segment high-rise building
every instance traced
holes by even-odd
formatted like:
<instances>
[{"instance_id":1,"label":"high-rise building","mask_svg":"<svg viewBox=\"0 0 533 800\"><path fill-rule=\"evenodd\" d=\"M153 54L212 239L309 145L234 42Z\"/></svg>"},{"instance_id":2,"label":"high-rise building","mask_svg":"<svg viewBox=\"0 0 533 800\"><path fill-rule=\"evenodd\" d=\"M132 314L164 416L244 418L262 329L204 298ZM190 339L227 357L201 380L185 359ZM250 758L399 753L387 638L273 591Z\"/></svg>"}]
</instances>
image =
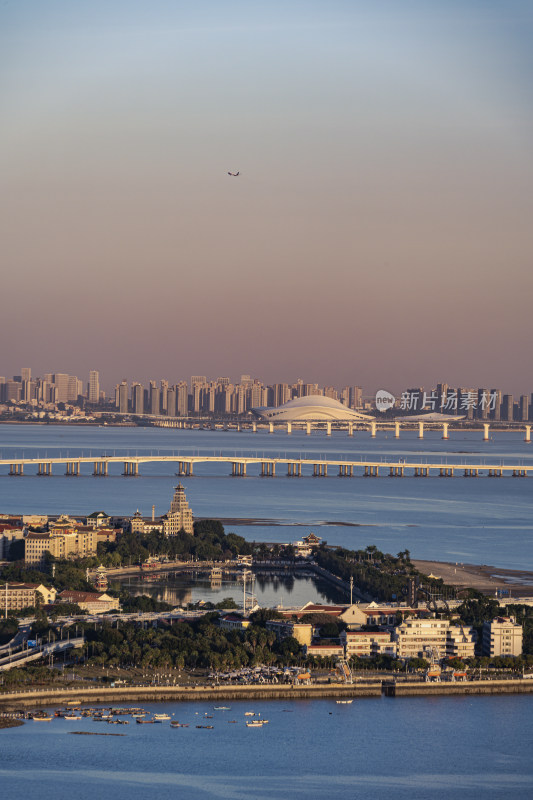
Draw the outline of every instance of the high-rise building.
<instances>
[{"instance_id":1,"label":"high-rise building","mask_svg":"<svg viewBox=\"0 0 533 800\"><path fill-rule=\"evenodd\" d=\"M134 414L140 415L144 414L144 388L142 384L136 382L132 384L132 409Z\"/></svg>"},{"instance_id":2,"label":"high-rise building","mask_svg":"<svg viewBox=\"0 0 533 800\"><path fill-rule=\"evenodd\" d=\"M100 399L100 395L99 372L96 370L92 370L89 372L88 395L88 402L92 404L98 404Z\"/></svg>"},{"instance_id":3,"label":"high-rise building","mask_svg":"<svg viewBox=\"0 0 533 800\"><path fill-rule=\"evenodd\" d=\"M176 417L176 387L170 387L167 391L167 407L166 412L169 417Z\"/></svg>"},{"instance_id":4,"label":"high-rise building","mask_svg":"<svg viewBox=\"0 0 533 800\"><path fill-rule=\"evenodd\" d=\"M21 371L21 382L24 383L31 380L31 368L22 368Z\"/></svg>"},{"instance_id":5,"label":"high-rise building","mask_svg":"<svg viewBox=\"0 0 533 800\"><path fill-rule=\"evenodd\" d=\"M478 388L477 392L477 396L476 417L480 419L486 419L489 417L490 397L490 393L489 389L482 388Z\"/></svg>"},{"instance_id":6,"label":"high-rise building","mask_svg":"<svg viewBox=\"0 0 533 800\"><path fill-rule=\"evenodd\" d=\"M186 381L181 381L176 385L177 397L177 414L180 416L188 416L189 410L189 399L188 386Z\"/></svg>"},{"instance_id":7,"label":"high-rise building","mask_svg":"<svg viewBox=\"0 0 533 800\"><path fill-rule=\"evenodd\" d=\"M150 407L150 414L154 415L158 415L161 413L160 402L160 391L155 381L150 381L149 397Z\"/></svg>"},{"instance_id":8,"label":"high-rise building","mask_svg":"<svg viewBox=\"0 0 533 800\"><path fill-rule=\"evenodd\" d=\"M115 403L117 410L121 413L128 413L129 410L128 405L128 385L125 379L121 383L116 386L115 393Z\"/></svg>"},{"instance_id":9,"label":"high-rise building","mask_svg":"<svg viewBox=\"0 0 533 800\"><path fill-rule=\"evenodd\" d=\"M52 378L52 382L57 391L57 402L65 403L69 402L69 375L61 373L56 373L51 376Z\"/></svg>"},{"instance_id":10,"label":"high-rise building","mask_svg":"<svg viewBox=\"0 0 533 800\"><path fill-rule=\"evenodd\" d=\"M519 415L518 417L519 421L528 421L529 415L529 399L527 395L521 395L519 402Z\"/></svg>"},{"instance_id":11,"label":"high-rise building","mask_svg":"<svg viewBox=\"0 0 533 800\"><path fill-rule=\"evenodd\" d=\"M167 413L167 396L169 384L167 380L160 380L160 409L161 413Z\"/></svg>"},{"instance_id":12,"label":"high-rise building","mask_svg":"<svg viewBox=\"0 0 533 800\"><path fill-rule=\"evenodd\" d=\"M501 390L493 389L491 391L491 398L492 406L490 414L491 418L496 421L499 421L501 418L502 394Z\"/></svg>"},{"instance_id":13,"label":"high-rise building","mask_svg":"<svg viewBox=\"0 0 533 800\"><path fill-rule=\"evenodd\" d=\"M513 421L514 415L514 404L513 395L505 394L503 397L501 418L505 421Z\"/></svg>"}]
</instances>

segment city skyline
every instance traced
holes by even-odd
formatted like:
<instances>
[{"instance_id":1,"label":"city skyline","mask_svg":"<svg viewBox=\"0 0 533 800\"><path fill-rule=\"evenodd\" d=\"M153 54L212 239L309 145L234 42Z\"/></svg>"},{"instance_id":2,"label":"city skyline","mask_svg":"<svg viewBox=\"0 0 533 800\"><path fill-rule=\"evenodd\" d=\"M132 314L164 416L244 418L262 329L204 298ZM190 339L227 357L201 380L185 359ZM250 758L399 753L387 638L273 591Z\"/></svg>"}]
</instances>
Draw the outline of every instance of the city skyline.
<instances>
[{"instance_id":1,"label":"city skyline","mask_svg":"<svg viewBox=\"0 0 533 800\"><path fill-rule=\"evenodd\" d=\"M529 218L533 194L531 59L532 11L528 4L514 0L502 7L465 0L460 3L331 2L247 3L124 2L29 2L0 7L0 47L4 79L1 163L3 178L4 324L13 334L5 361L8 373L31 361L39 373L58 363L65 372L88 372L98 359L104 384L117 372L143 380L166 373L173 357L182 373L237 374L242 370L280 381L303 375L331 384L359 383L377 388L434 383L444 374L456 385L506 385L517 394L529 360L529 300L533 279L529 263L533 240Z\"/></svg>"},{"instance_id":2,"label":"city skyline","mask_svg":"<svg viewBox=\"0 0 533 800\"><path fill-rule=\"evenodd\" d=\"M420 411L463 417L468 420L533 421L533 392L516 396L497 388L462 386L453 386L441 381L430 388L420 387L403 388L397 397L385 391L370 394L354 383L339 388L304 382L301 378L292 383L280 382L267 384L259 377L242 374L236 383L226 376L213 379L196 374L173 383L164 378L152 380L146 385L138 381L129 382L125 379L115 385L113 393L107 393L100 385L99 370L91 370L86 384L76 376L63 373L47 373L42 377L33 375L30 367L24 367L10 380L0 375L0 413L11 413L19 408L40 409L39 413L85 407L114 410L122 414L186 417L190 414L226 415L242 415L253 411L260 416L279 417L273 411L281 406L292 418L294 405L300 407L305 398L309 398L305 413L312 415L311 408L319 405L323 410L336 408L336 414L346 417L341 408L350 409L348 416L364 410L374 410L378 413L394 409L412 414ZM327 401L320 404L319 397ZM60 410L58 404L65 404Z\"/></svg>"}]
</instances>

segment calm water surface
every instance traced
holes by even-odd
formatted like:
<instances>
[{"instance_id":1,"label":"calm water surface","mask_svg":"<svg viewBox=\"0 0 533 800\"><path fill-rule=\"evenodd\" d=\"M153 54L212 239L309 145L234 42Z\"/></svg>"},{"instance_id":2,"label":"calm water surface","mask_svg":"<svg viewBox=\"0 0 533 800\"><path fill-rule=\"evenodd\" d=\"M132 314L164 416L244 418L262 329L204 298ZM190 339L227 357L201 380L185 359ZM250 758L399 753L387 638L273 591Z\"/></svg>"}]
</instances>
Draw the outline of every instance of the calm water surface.
<instances>
[{"instance_id":1,"label":"calm water surface","mask_svg":"<svg viewBox=\"0 0 533 800\"><path fill-rule=\"evenodd\" d=\"M329 543L359 548L372 544L393 554L407 547L418 558L493 564L508 568L533 569L533 480L514 478L376 478L286 478L281 472L276 478L261 478L249 469L249 478L228 477L228 465L195 466L196 477L182 479L195 516L256 519L258 524L225 526L254 541L290 542L313 530ZM404 432L398 441L389 432L371 440L369 433L322 435L266 433L126 428L86 428L70 429L60 426L0 425L0 455L5 458L19 456L163 454L294 455L386 458L391 456L432 460L533 464L533 444L524 443L524 432L496 433L491 441L483 443L480 432L451 432L451 439L443 442L438 431L428 432L421 442L414 432ZM0 473L0 509L14 513L89 513L100 508L113 515L131 514L138 508L147 515L155 503L157 514L167 512L176 480L174 464L142 464L142 478L123 478L118 464L109 478L94 478L88 474L78 478L25 476L21 478L7 477L5 467Z\"/></svg>"},{"instance_id":2,"label":"calm water surface","mask_svg":"<svg viewBox=\"0 0 533 800\"><path fill-rule=\"evenodd\" d=\"M528 800L533 796L533 760L531 756L531 718L533 714L533 696L508 697L381 699L356 700L351 706L340 706L331 701L228 703L231 711L214 711L207 703L144 705L154 711L166 711L192 727L172 730L167 723L151 726L131 725L117 729L125 737L69 736L69 730L108 731L110 726L86 720L75 722L27 723L21 728L0 732L2 796L11 800L25 800L34 794L44 800L90 800L107 796L119 800L135 800L148 797L241 800L284 800L290 797L306 799L322 798L408 799L504 797ZM260 712L270 723L259 729L247 729L243 720L246 709ZM213 730L196 730L206 712L214 715Z\"/></svg>"}]
</instances>

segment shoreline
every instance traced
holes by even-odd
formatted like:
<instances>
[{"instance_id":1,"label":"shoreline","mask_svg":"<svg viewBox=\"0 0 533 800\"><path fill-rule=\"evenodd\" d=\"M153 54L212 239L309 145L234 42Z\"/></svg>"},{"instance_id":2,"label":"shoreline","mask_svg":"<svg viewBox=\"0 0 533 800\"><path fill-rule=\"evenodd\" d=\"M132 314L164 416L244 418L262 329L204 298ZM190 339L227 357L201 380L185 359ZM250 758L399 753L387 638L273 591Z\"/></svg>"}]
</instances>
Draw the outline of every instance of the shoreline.
<instances>
[{"instance_id":1,"label":"shoreline","mask_svg":"<svg viewBox=\"0 0 533 800\"><path fill-rule=\"evenodd\" d=\"M459 588L473 588L485 594L496 596L498 590L508 591L510 594L501 599L519 602L521 598L533 598L533 571L502 568L485 564L481 565L466 563L416 559L412 558L412 562L418 571L443 579L444 583Z\"/></svg>"}]
</instances>

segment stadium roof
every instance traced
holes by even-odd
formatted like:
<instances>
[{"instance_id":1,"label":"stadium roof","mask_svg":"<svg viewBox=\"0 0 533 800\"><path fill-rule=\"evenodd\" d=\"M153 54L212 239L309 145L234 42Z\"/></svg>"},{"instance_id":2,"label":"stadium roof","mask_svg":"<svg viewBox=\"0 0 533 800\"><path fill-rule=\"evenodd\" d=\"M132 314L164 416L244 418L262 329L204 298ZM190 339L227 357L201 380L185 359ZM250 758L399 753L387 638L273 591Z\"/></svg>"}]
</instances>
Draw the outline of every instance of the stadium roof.
<instances>
[{"instance_id":1,"label":"stadium roof","mask_svg":"<svg viewBox=\"0 0 533 800\"><path fill-rule=\"evenodd\" d=\"M270 422L317 421L369 421L375 418L359 413L331 398L319 395L312 395L291 400L279 407L265 407L252 409L253 413L261 419Z\"/></svg>"}]
</instances>

